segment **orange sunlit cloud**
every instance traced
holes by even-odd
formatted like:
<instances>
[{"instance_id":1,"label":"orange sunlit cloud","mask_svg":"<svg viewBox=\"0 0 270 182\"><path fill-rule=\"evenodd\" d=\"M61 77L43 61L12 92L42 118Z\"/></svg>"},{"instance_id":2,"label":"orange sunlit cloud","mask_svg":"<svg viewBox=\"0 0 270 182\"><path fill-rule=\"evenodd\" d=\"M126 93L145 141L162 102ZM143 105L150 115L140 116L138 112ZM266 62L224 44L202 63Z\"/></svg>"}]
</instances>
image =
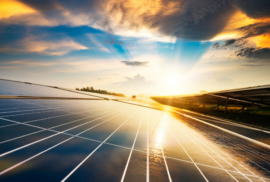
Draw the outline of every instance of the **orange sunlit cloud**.
<instances>
[{"instance_id":1,"label":"orange sunlit cloud","mask_svg":"<svg viewBox=\"0 0 270 182\"><path fill-rule=\"evenodd\" d=\"M18 1L14 0L0 0L0 19L4 18L8 18L14 15L23 14L32 13L36 12L35 10L30 7L29 7Z\"/></svg>"},{"instance_id":2,"label":"orange sunlit cloud","mask_svg":"<svg viewBox=\"0 0 270 182\"><path fill-rule=\"evenodd\" d=\"M21 46L17 48L15 47L11 47L7 46L7 47L0 48L0 52L9 51L28 52L33 52L42 54L53 55L63 55L73 50L85 50L89 48L78 43L73 41L72 39L68 39L57 41L52 41L36 40L36 38L34 37L28 37L23 40L17 43Z\"/></svg>"},{"instance_id":3,"label":"orange sunlit cloud","mask_svg":"<svg viewBox=\"0 0 270 182\"><path fill-rule=\"evenodd\" d=\"M269 22L269 18L258 19L254 19L250 18L246 15L239 11L231 18L227 25L222 32L213 38L213 40L221 40L230 39L239 38L242 36L240 31L237 30L238 28L246 26L257 23L265 22ZM249 38L255 43L257 47L262 47L262 48L266 47L270 47L270 34L264 34L266 35L261 35Z\"/></svg>"},{"instance_id":4,"label":"orange sunlit cloud","mask_svg":"<svg viewBox=\"0 0 270 182\"><path fill-rule=\"evenodd\" d=\"M221 40L228 39L237 38L240 36L240 32L236 30L238 29L238 28L252 24L258 21L258 20L250 18L246 15L244 14L240 11L238 11L232 16L230 20L227 24L227 25L222 32L213 38L213 40Z\"/></svg>"},{"instance_id":5,"label":"orange sunlit cloud","mask_svg":"<svg viewBox=\"0 0 270 182\"><path fill-rule=\"evenodd\" d=\"M257 47L266 48L266 47L270 47L270 34L264 34L266 35L262 35L254 37L253 40L256 44Z\"/></svg>"}]
</instances>

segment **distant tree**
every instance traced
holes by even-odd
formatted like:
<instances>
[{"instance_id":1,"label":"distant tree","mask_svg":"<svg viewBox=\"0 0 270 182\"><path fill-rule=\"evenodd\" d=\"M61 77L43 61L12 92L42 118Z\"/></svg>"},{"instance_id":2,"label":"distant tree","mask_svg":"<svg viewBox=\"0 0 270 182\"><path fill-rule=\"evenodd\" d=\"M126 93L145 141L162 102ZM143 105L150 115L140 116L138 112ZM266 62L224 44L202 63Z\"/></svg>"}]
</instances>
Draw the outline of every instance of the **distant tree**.
<instances>
[{"instance_id":1,"label":"distant tree","mask_svg":"<svg viewBox=\"0 0 270 182\"><path fill-rule=\"evenodd\" d=\"M84 87L80 89L78 88L75 89L78 90L90 92L95 92L103 94L108 94L118 96L125 97L125 95L120 93L117 93L109 92L106 90L96 89L95 91L94 87L90 86L92 87L85 87L87 88Z\"/></svg>"}]
</instances>

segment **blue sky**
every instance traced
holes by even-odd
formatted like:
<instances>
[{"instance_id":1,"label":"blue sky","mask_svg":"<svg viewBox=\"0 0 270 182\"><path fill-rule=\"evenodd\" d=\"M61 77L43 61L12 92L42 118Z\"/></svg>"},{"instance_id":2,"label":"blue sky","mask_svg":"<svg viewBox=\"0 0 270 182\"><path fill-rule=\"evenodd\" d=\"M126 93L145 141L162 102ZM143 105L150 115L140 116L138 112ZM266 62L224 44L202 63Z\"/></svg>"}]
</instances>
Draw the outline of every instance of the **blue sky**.
<instances>
[{"instance_id":1,"label":"blue sky","mask_svg":"<svg viewBox=\"0 0 270 182\"><path fill-rule=\"evenodd\" d=\"M201 90L211 91L239 87L269 84L270 75L269 70L270 43L269 14L259 2L250 1L251 5L255 3L260 9L245 9L241 1L232 1L230 5L221 5L222 12L217 5L218 1L211 3L198 1L194 7L191 0L189 4L181 6L182 1L163 1L159 4L149 1L143 5L137 5L132 0L127 0L120 10L121 1L90 1L70 2L58 0L43 1L21 0L0 0L0 58L0 78L11 79L72 88L90 86L115 92L125 93L127 95L144 93L158 95L197 93ZM151 3L151 9L146 5ZM198 6L201 2L204 6Z\"/></svg>"}]
</instances>

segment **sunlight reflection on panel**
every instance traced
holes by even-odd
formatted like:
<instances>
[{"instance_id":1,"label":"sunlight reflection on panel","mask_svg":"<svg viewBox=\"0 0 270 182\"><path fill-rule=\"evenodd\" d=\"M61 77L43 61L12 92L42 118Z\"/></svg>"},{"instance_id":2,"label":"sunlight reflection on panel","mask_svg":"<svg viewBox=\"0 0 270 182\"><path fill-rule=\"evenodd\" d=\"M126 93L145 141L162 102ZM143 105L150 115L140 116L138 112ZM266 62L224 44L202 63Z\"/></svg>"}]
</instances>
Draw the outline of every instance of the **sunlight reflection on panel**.
<instances>
[{"instance_id":1,"label":"sunlight reflection on panel","mask_svg":"<svg viewBox=\"0 0 270 182\"><path fill-rule=\"evenodd\" d=\"M160 148L162 144L163 143L164 143L165 134L167 130L169 118L170 117L168 113L164 113L166 114L163 114L157 125L154 135L154 140L155 146L156 148Z\"/></svg>"}]
</instances>

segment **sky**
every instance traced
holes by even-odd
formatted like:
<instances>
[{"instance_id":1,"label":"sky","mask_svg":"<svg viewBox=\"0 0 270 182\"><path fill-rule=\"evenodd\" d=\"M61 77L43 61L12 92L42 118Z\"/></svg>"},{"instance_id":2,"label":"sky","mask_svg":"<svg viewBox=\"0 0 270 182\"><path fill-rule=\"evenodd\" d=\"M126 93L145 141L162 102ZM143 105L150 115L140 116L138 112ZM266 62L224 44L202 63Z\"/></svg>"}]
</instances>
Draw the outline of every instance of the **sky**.
<instances>
[{"instance_id":1,"label":"sky","mask_svg":"<svg viewBox=\"0 0 270 182\"><path fill-rule=\"evenodd\" d=\"M0 78L73 88L90 87L131 95L142 93L152 95L175 95L199 93L201 90L212 91L261 85L270 84L270 0L264 0L78 0L74 1L60 0L0 0Z\"/></svg>"}]
</instances>

